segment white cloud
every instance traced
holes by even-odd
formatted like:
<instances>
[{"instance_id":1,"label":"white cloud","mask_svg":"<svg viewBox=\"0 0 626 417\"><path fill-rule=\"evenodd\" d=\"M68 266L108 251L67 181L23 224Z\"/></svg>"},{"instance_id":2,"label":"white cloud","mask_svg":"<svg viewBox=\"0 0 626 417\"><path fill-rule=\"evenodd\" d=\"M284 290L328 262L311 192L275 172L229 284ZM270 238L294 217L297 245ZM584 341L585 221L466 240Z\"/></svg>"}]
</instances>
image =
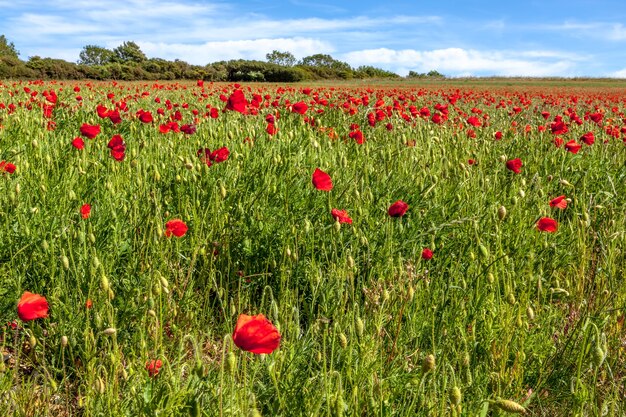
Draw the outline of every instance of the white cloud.
<instances>
[{"instance_id":1,"label":"white cloud","mask_svg":"<svg viewBox=\"0 0 626 417\"><path fill-rule=\"evenodd\" d=\"M613 72L609 74L609 77L618 78L626 78L626 68L624 68L624 69Z\"/></svg>"},{"instance_id":2,"label":"white cloud","mask_svg":"<svg viewBox=\"0 0 626 417\"><path fill-rule=\"evenodd\" d=\"M298 58L317 53L331 53L334 49L331 44L313 38L282 38L270 39L261 39L208 42L196 45L192 44L170 43L137 42L148 57L157 57L171 60L180 59L192 64L203 65L212 62L233 59L246 59L265 60L265 55L273 50L290 51Z\"/></svg>"},{"instance_id":3,"label":"white cloud","mask_svg":"<svg viewBox=\"0 0 626 417\"><path fill-rule=\"evenodd\" d=\"M488 75L511 76L538 76L567 75L573 68L573 60L564 58L557 53L533 51L524 52L514 51L489 51L467 50L459 48L451 48L423 51L411 49L395 50L384 48L356 51L343 54L342 58L353 66L366 65L380 66L384 68L397 71L403 76L410 70L418 72L427 72L431 70L436 70L447 75Z\"/></svg>"},{"instance_id":4,"label":"white cloud","mask_svg":"<svg viewBox=\"0 0 626 417\"><path fill-rule=\"evenodd\" d=\"M608 33L608 37L610 40L617 41L621 41L626 40L626 27L620 23L621 24L614 24L611 29L612 30Z\"/></svg>"}]
</instances>

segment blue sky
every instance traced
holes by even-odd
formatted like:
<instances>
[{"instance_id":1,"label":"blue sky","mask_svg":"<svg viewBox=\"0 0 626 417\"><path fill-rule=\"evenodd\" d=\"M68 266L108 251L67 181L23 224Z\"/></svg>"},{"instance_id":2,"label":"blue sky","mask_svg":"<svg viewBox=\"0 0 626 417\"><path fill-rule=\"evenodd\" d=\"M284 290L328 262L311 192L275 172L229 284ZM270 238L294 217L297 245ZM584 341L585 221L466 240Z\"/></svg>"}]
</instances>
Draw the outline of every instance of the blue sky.
<instances>
[{"instance_id":1,"label":"blue sky","mask_svg":"<svg viewBox=\"0 0 626 417\"><path fill-rule=\"evenodd\" d=\"M76 61L83 46L90 44L113 48L128 40L136 41L148 57L178 59L201 65L227 59L265 59L265 54L274 50L290 51L298 58L317 53L327 53L354 66L372 65L405 75L409 71L424 72L436 70L449 76L485 75L522 76L610 76L626 78L626 6L622 0L465 1L387 0L334 1L284 0L195 1L119 0L102 1L86 0L0 0L0 32L16 45L23 60L35 55Z\"/></svg>"}]
</instances>

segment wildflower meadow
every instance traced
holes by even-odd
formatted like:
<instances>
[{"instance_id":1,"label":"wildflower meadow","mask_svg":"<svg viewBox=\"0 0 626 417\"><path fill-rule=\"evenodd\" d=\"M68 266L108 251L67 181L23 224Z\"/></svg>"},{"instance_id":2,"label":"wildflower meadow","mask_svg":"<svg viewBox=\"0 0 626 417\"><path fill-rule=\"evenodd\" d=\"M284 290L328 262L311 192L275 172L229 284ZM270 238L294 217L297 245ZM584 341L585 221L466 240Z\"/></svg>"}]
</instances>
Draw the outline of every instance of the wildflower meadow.
<instances>
[{"instance_id":1,"label":"wildflower meadow","mask_svg":"<svg viewBox=\"0 0 626 417\"><path fill-rule=\"evenodd\" d=\"M623 88L579 82L532 85L395 82L284 84L198 82L1 81L0 91L0 403L2 416L476 416L535 415L617 416L626 414L626 252L626 96Z\"/></svg>"}]
</instances>

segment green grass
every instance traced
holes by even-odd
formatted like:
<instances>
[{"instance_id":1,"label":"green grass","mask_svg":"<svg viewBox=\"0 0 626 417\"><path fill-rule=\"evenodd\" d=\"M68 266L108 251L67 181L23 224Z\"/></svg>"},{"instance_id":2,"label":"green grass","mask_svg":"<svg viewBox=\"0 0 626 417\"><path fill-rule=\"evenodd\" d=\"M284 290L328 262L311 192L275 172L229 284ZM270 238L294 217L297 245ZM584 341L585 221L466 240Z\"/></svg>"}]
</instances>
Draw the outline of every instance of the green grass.
<instances>
[{"instance_id":1,"label":"green grass","mask_svg":"<svg viewBox=\"0 0 626 417\"><path fill-rule=\"evenodd\" d=\"M31 110L17 104L29 100L22 83L5 82L0 89L0 104L16 103L15 113L0 109L0 159L16 164L16 173L0 175L0 320L5 323L17 320L17 331L6 325L0 333L0 346L6 359L0 374L0 409L4 415L149 416L321 416L508 415L495 404L501 398L523 404L531 415L624 415L624 370L626 151L623 143L589 121L571 125L565 141L594 130L597 142L574 155L554 146L552 133L536 131L570 106L581 116L599 106L620 128L624 98L612 89L549 89L550 100L526 84L516 93L445 81L435 86L406 83L365 86L356 84L313 87L337 106L317 115L317 128L284 107L285 99L310 101L298 85L278 94L275 86L252 85L253 92L279 99L279 134L269 138L264 115L277 109L263 107L257 116L226 112L217 119L202 118L207 102L221 110L218 94L232 92L232 85L207 85L205 98L193 84L158 90L150 84L80 84L84 105L77 105L71 83L47 83L30 89L57 90L56 130L47 130L36 97ZM407 124L397 113L370 129L366 116L379 96L389 105L402 94L417 108L447 101L439 92L459 89L464 94L450 110L450 120L441 127L421 118ZM283 335L279 350L260 357L235 348L231 335L239 313L265 314ZM157 117L155 97L181 105L182 123L192 123L192 109L198 109L202 120L195 134L159 134L158 124L144 125L133 116L141 107ZM16 304L24 290L41 294L49 300L51 317L23 324L17 318ZM113 106L105 94L111 91L131 109L118 126L97 117L95 105ZM470 139L458 126L474 106L490 115L490 126L474 128L478 137ZM83 122L102 124L102 133L80 152L69 145ZM197 149L224 147L231 152L228 160L208 167L196 155ZM335 188L327 193L314 189L310 177L317 166L331 175ZM115 162L105 145L118 132L127 144L125 161ZM183 238L164 237L165 222L175 217L185 221L190 229ZM340 109L348 96L370 95L370 103L351 116ZM539 232L534 225L542 215L556 218L560 229L553 234ZM400 198L411 206L403 218L389 218L386 208ZM351 123L359 123L367 141L362 146L346 139ZM329 213L332 208L346 209L355 223L337 225ZM549 208L548 200L564 193L571 201L564 211ZM522 174L516 175L504 168L505 159L522 158ZM164 361L158 376L151 378L144 367L152 358ZM90 219L82 220L79 209L86 202L93 207ZM519 115L509 116L511 107L530 100ZM339 138L333 141L319 126L334 128ZM431 261L420 258L426 246L434 251ZM553 114L548 122L539 116L542 109ZM506 134L500 142L492 138L498 129ZM500 100L512 100L503 108L494 108ZM498 215L500 205L508 212L502 220ZM516 134L510 130L513 119L519 124ZM434 370L424 361L434 355ZM487 107L484 94L496 100ZM533 133L522 133L528 123Z\"/></svg>"}]
</instances>

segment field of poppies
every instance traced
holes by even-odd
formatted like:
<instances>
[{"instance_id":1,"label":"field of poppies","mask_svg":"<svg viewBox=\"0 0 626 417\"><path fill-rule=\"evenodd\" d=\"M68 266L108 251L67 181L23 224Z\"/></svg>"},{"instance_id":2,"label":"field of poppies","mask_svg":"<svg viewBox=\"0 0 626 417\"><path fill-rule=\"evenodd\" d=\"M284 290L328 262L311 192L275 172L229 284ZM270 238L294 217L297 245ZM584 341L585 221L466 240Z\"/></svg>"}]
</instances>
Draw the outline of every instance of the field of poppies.
<instances>
[{"instance_id":1,"label":"field of poppies","mask_svg":"<svg viewBox=\"0 0 626 417\"><path fill-rule=\"evenodd\" d=\"M386 85L295 85L195 83L156 83L5 81L0 83L0 274L0 413L17 416L463 416L534 415L618 416L626 414L626 284L626 95L623 88L589 86L582 83L553 87L397 83Z\"/></svg>"}]
</instances>

